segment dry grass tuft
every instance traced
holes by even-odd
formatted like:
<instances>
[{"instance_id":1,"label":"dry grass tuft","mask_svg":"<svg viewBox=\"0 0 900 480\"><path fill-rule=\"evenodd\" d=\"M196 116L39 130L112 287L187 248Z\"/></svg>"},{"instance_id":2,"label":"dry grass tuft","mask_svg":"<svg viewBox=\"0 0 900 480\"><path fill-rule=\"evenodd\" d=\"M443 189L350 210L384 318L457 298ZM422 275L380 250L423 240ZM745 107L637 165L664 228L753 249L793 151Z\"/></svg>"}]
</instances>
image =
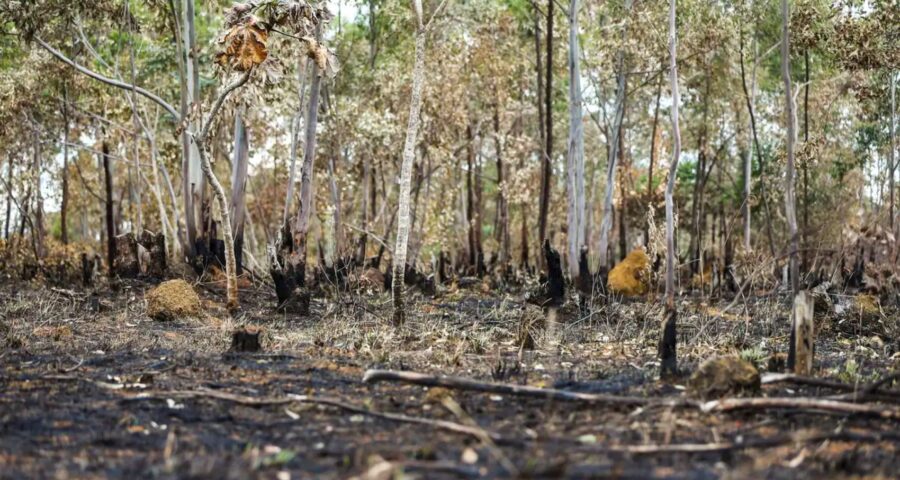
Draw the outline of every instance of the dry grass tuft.
<instances>
[{"instance_id":1,"label":"dry grass tuft","mask_svg":"<svg viewBox=\"0 0 900 480\"><path fill-rule=\"evenodd\" d=\"M201 315L201 305L199 297L190 285L183 280L177 279L164 282L144 295L147 301L147 313L151 318L161 321L171 321L187 317L196 318Z\"/></svg>"}]
</instances>

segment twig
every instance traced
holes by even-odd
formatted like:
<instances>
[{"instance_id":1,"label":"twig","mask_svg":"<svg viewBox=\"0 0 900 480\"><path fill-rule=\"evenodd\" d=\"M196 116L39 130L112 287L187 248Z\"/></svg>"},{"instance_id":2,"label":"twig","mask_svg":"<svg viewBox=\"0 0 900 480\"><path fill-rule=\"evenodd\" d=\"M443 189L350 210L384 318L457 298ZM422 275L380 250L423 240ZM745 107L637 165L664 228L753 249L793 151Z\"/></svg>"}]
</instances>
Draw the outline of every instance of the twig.
<instances>
[{"instance_id":1,"label":"twig","mask_svg":"<svg viewBox=\"0 0 900 480\"><path fill-rule=\"evenodd\" d=\"M503 383L485 382L459 377L440 375L436 376L413 372L405 372L386 370L368 370L363 377L364 383L373 383L387 381L393 381L412 384L517 396L562 401L625 406L658 406L681 407L700 407L699 402L686 399L666 399L573 392L569 391Z\"/></svg>"},{"instance_id":2,"label":"twig","mask_svg":"<svg viewBox=\"0 0 900 480\"><path fill-rule=\"evenodd\" d=\"M833 400L807 398L769 397L771 398L735 398L712 401L706 403L701 406L701 410L706 413L739 410L797 409L806 410L815 410L838 414L859 414L891 419L900 419L900 408L859 404Z\"/></svg>"},{"instance_id":3,"label":"twig","mask_svg":"<svg viewBox=\"0 0 900 480\"><path fill-rule=\"evenodd\" d=\"M867 385L855 385L834 380L803 376L787 373L774 373L762 374L761 384L788 383L833 389L850 393L850 395L843 395L833 398L841 400L859 400L863 398L874 398L894 400L900 400L900 392L889 390L878 390L883 386L900 377L900 372L885 376L879 380Z\"/></svg>"}]
</instances>

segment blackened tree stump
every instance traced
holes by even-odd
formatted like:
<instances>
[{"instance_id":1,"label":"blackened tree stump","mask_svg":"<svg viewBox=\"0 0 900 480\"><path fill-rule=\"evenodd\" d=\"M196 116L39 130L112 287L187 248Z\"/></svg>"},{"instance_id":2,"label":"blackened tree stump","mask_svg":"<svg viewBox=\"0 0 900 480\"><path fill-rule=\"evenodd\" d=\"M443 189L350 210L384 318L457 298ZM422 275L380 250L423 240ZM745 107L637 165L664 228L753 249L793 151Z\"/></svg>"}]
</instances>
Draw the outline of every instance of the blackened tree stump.
<instances>
[{"instance_id":1,"label":"blackened tree stump","mask_svg":"<svg viewBox=\"0 0 900 480\"><path fill-rule=\"evenodd\" d=\"M247 326L243 327L240 327L232 333L232 338L231 351L236 352L258 352L262 350L262 340L261 338L263 330L257 327Z\"/></svg>"}]
</instances>

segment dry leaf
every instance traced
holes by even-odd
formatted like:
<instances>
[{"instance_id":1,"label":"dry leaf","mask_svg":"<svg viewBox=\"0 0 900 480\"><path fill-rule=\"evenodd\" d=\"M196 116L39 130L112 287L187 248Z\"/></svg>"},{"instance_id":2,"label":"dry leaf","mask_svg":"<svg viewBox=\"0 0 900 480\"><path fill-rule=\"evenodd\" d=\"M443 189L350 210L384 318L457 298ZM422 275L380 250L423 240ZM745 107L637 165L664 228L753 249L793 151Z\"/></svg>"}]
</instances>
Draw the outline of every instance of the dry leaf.
<instances>
[{"instance_id":1,"label":"dry leaf","mask_svg":"<svg viewBox=\"0 0 900 480\"><path fill-rule=\"evenodd\" d=\"M268 54L266 43L268 38L268 32L252 24L234 26L219 42L225 44L225 50L217 54L216 62L224 67L231 66L234 70L245 71L261 63L267 58Z\"/></svg>"}]
</instances>

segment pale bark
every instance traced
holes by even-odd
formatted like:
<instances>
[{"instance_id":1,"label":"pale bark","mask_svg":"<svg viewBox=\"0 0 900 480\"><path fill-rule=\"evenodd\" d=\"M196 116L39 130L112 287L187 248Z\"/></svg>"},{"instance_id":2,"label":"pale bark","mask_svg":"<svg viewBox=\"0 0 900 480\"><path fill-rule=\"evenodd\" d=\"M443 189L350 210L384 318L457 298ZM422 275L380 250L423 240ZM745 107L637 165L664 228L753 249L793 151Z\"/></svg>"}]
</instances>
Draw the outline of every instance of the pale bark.
<instances>
[{"instance_id":1,"label":"pale bark","mask_svg":"<svg viewBox=\"0 0 900 480\"><path fill-rule=\"evenodd\" d=\"M578 37L578 0L571 0L569 8L569 53L568 57L569 75L569 133L567 159L568 201L568 267L570 278L574 281L581 275L589 272L579 272L579 254L585 242L585 227L584 140L581 79L580 64L580 49Z\"/></svg>"},{"instance_id":2,"label":"pale bark","mask_svg":"<svg viewBox=\"0 0 900 480\"><path fill-rule=\"evenodd\" d=\"M617 55L616 63L617 69L617 86L615 104L615 112L614 123L609 127L608 144L608 157L606 183L606 187L602 211L603 217L601 221L599 245L599 264L601 273L606 273L610 267L609 241L613 218L613 196L616 180L616 173L619 143L619 136L624 116L624 106L626 91L626 79L624 51L627 37L627 20L625 21L621 37L621 45ZM626 13L630 13L632 1L626 0L625 7Z\"/></svg>"},{"instance_id":3,"label":"pale bark","mask_svg":"<svg viewBox=\"0 0 900 480\"><path fill-rule=\"evenodd\" d=\"M242 111L236 111L234 122L234 142L232 162L231 191L230 209L231 213L232 228L234 232L237 274L241 273L243 261L237 261L237 257L242 257L245 217L246 213L245 198L249 158L249 136L243 120Z\"/></svg>"},{"instance_id":4,"label":"pale bark","mask_svg":"<svg viewBox=\"0 0 900 480\"><path fill-rule=\"evenodd\" d=\"M198 134L191 132L193 143L197 145L203 171L207 180L213 188L222 216L222 224L226 258L226 279L227 309L232 310L239 308L237 294L236 265L234 239L232 232L231 217L228 205L228 201L224 189L213 171L209 156L208 136L211 125L218 113L225 99L230 93L244 85L249 79L252 70L248 70L241 75L239 79L225 88L219 95L203 124L202 128Z\"/></svg>"},{"instance_id":5,"label":"pale bark","mask_svg":"<svg viewBox=\"0 0 900 480\"><path fill-rule=\"evenodd\" d=\"M796 213L794 188L795 166L796 118L792 90L790 62L790 16L788 0L781 0L782 29L781 58L782 76L785 88L785 116L787 130L786 143L786 153L787 161L784 188L785 212L789 231L790 247L789 245L790 278L791 286L794 297L798 295L800 289L798 251L798 230ZM797 324L796 315L792 315L792 339L787 363L789 369L794 369L796 356L796 350L793 342Z\"/></svg>"},{"instance_id":6,"label":"pale bark","mask_svg":"<svg viewBox=\"0 0 900 480\"><path fill-rule=\"evenodd\" d=\"M291 130L290 164L284 208L283 213L282 223L287 223L293 203L293 199L296 174L296 164L299 141L299 133L303 118L303 108L305 95L307 74L308 61L305 57L298 66L298 87L299 103L296 113L292 119Z\"/></svg>"},{"instance_id":7,"label":"pale bark","mask_svg":"<svg viewBox=\"0 0 900 480\"><path fill-rule=\"evenodd\" d=\"M674 193L677 169L681 151L681 136L679 124L679 110L680 100L676 57L677 42L676 19L676 0L670 0L669 7L669 31L668 35L669 51L669 71L672 101L671 115L673 140L673 151L665 197L666 221L666 266L665 285L666 307L665 324L659 350L662 373L666 375L677 373L676 334L675 277L675 256Z\"/></svg>"},{"instance_id":8,"label":"pale bark","mask_svg":"<svg viewBox=\"0 0 900 480\"><path fill-rule=\"evenodd\" d=\"M415 157L415 153L425 73L426 30L423 20L421 0L412 0L416 16L417 25L415 37L415 58L408 124L402 159L398 201L398 221L396 242L393 254L392 278L393 320L395 325L400 326L405 322L404 289L405 272L410 222L410 199L412 168Z\"/></svg>"},{"instance_id":9,"label":"pale bark","mask_svg":"<svg viewBox=\"0 0 900 480\"><path fill-rule=\"evenodd\" d=\"M313 207L313 186L316 149L316 134L321 85L321 76L325 73L320 71L316 63L311 61L311 73L310 94L306 122L303 163L301 167L300 206L295 224L292 229L294 240L295 254L300 262L297 268L302 269L302 274L305 283L305 275L307 248L307 238ZM316 42L321 41L321 27L316 28Z\"/></svg>"}]
</instances>

